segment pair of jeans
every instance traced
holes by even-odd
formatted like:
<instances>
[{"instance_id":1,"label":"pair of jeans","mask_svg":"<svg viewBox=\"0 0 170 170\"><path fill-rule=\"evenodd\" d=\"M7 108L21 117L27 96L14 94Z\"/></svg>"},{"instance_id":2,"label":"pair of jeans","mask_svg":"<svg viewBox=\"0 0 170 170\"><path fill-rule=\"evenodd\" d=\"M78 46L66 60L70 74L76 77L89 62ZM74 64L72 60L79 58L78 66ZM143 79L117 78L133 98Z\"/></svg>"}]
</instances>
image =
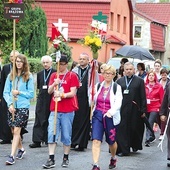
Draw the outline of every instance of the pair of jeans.
<instances>
[{"instance_id":1,"label":"pair of jeans","mask_svg":"<svg viewBox=\"0 0 170 170\"><path fill-rule=\"evenodd\" d=\"M147 117L150 124L151 128L153 128L153 126L157 119L157 117L159 113L157 112L153 112L155 111L151 112L150 112L146 114ZM148 141L152 136L153 138L153 135L149 129L147 127L146 132L146 141Z\"/></svg>"},{"instance_id":2,"label":"pair of jeans","mask_svg":"<svg viewBox=\"0 0 170 170\"><path fill-rule=\"evenodd\" d=\"M55 140L54 137L54 123L55 113L53 112L51 112L48 120L49 124L48 129L48 143L57 143L60 133L61 133L61 141L64 145L68 146L71 145L72 128L73 121L74 117L74 112L63 113L59 112L57 114L56 125L55 129L56 127L56 131Z\"/></svg>"}]
</instances>

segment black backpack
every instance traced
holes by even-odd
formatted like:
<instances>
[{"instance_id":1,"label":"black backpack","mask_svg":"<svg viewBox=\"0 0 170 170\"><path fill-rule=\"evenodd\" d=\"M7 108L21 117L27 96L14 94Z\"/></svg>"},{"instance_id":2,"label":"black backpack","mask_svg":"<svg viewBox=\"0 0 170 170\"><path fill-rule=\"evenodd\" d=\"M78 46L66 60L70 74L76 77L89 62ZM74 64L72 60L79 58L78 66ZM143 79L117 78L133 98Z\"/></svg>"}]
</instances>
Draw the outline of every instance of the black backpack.
<instances>
[{"instance_id":1,"label":"black backpack","mask_svg":"<svg viewBox=\"0 0 170 170\"><path fill-rule=\"evenodd\" d=\"M113 86L113 90L114 96L116 94L117 88L117 84L118 83L114 82ZM97 85L97 92L98 90L99 89L101 84L99 82Z\"/></svg>"}]
</instances>

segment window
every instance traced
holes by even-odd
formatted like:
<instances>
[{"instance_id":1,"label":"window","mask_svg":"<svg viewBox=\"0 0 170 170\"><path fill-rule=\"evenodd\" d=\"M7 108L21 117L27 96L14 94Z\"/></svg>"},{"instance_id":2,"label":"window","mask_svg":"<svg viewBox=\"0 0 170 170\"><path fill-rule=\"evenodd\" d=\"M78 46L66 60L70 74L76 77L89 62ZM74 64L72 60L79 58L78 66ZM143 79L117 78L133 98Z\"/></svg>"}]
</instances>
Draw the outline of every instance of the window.
<instances>
[{"instance_id":1,"label":"window","mask_svg":"<svg viewBox=\"0 0 170 170\"><path fill-rule=\"evenodd\" d=\"M123 19L123 33L126 34L126 28L127 24L126 26L127 20L127 18L125 16Z\"/></svg>"},{"instance_id":2,"label":"window","mask_svg":"<svg viewBox=\"0 0 170 170\"><path fill-rule=\"evenodd\" d=\"M142 27L140 26L135 26L134 29L134 38L141 38L141 31Z\"/></svg>"},{"instance_id":3,"label":"window","mask_svg":"<svg viewBox=\"0 0 170 170\"><path fill-rule=\"evenodd\" d=\"M120 15L118 13L117 18L117 31L120 32Z\"/></svg>"},{"instance_id":4,"label":"window","mask_svg":"<svg viewBox=\"0 0 170 170\"><path fill-rule=\"evenodd\" d=\"M115 13L111 12L111 18L110 16L111 20L110 25L110 30L114 31L113 30L114 20L114 14Z\"/></svg>"}]
</instances>

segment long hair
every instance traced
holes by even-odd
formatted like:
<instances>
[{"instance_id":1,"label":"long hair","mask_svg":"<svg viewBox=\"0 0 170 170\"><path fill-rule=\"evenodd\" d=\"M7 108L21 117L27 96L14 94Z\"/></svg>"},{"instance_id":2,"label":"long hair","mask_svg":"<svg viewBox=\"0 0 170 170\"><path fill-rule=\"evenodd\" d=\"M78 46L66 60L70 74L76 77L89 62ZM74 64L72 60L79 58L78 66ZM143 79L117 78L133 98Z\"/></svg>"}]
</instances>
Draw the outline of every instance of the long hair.
<instances>
[{"instance_id":1,"label":"long hair","mask_svg":"<svg viewBox=\"0 0 170 170\"><path fill-rule=\"evenodd\" d=\"M154 82L157 83L158 81L157 76L153 69L149 70L151 71L148 71L146 79L146 84L149 84L149 79L148 78L150 73L153 73L154 75Z\"/></svg>"},{"instance_id":2,"label":"long hair","mask_svg":"<svg viewBox=\"0 0 170 170\"><path fill-rule=\"evenodd\" d=\"M24 82L27 82L29 78L30 73L29 68L29 66L26 56L22 54L21 54L17 55L17 56L14 60L14 67L13 65L14 69L14 74L13 72L13 68L11 71L10 76L10 80L13 80L13 77L16 78L18 74L18 70L16 66L16 62L17 58L19 58L23 64L23 67L21 71L21 75L19 76L22 76Z\"/></svg>"}]
</instances>

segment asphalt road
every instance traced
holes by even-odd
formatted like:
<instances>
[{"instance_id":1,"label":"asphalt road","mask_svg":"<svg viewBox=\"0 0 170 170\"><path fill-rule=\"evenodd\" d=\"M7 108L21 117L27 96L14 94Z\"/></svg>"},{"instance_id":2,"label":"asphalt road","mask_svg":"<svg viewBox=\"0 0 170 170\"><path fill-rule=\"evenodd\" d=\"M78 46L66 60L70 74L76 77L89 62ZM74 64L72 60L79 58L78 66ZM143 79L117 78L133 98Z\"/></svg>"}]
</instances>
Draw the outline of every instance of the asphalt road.
<instances>
[{"instance_id":1,"label":"asphalt road","mask_svg":"<svg viewBox=\"0 0 170 170\"><path fill-rule=\"evenodd\" d=\"M5 163L7 157L10 153L11 145L8 144L4 145L0 145L0 170L42 170L42 164L44 164L48 158L48 147L44 145L40 148L32 149L27 146L31 143L32 135L32 129L34 121L34 115L33 108L30 114L30 119L28 123L28 128L29 133L25 135L23 143L26 153L22 160L16 160L15 164L11 166L6 166ZM156 135L158 139L153 143L151 147L143 147L143 150L136 153L131 153L131 155L127 157L117 157L118 159L116 170L166 170L170 169L166 167L167 160L166 159L167 152L166 147L166 141L165 139L163 148L164 152L161 152L159 148L157 148L158 142L159 133L157 131ZM88 148L83 152L79 152L72 150L71 151L69 159L70 161L69 167L66 169L73 170L92 170L92 165L91 140L89 142ZM104 141L101 148L100 164L101 170L108 170L108 166L110 158L110 154L108 152L108 146ZM60 170L64 170L61 166L62 159L63 155L63 150L62 145L59 141L56 151L55 159L56 161L56 167L52 169Z\"/></svg>"}]
</instances>

